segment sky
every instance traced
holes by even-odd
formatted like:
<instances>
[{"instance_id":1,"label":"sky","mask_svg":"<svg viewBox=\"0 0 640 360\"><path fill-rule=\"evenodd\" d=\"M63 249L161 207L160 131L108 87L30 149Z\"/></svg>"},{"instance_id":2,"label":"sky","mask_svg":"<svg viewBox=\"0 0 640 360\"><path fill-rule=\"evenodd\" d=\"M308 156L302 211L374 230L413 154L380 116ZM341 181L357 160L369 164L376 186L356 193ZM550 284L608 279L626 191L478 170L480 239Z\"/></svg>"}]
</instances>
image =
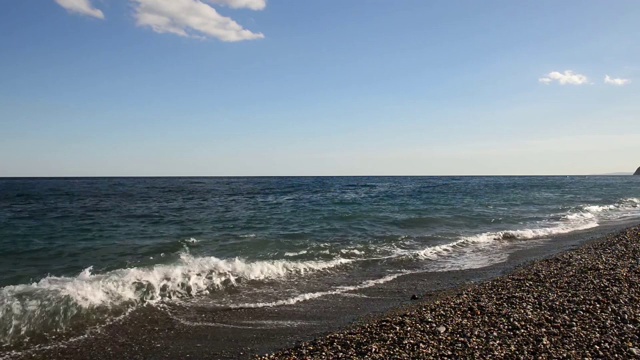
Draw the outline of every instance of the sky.
<instances>
[{"instance_id":1,"label":"sky","mask_svg":"<svg viewBox=\"0 0 640 360\"><path fill-rule=\"evenodd\" d=\"M0 3L0 176L261 176L302 175L549 175L633 172L640 164L640 2L633 0L500 1L384 0L22 0Z\"/></svg>"}]
</instances>

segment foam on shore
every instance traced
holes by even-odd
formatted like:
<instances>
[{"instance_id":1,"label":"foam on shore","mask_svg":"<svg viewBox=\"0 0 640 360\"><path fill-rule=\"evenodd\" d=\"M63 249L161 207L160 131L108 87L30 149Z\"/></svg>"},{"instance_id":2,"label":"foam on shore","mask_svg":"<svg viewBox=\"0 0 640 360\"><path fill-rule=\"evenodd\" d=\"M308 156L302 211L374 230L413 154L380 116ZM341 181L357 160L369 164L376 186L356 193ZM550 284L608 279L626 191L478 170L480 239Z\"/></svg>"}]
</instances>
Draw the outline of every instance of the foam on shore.
<instances>
[{"instance_id":1,"label":"foam on shore","mask_svg":"<svg viewBox=\"0 0 640 360\"><path fill-rule=\"evenodd\" d=\"M262 281L326 270L352 262L347 259L338 259L327 261L302 261L298 262L282 260L248 262L240 258L230 259L221 259L214 257L195 257L183 252L178 263L170 265L157 265L150 268L135 268L121 269L101 274L94 274L91 267L84 270L77 277L63 277L49 276L35 283L10 286L0 289L0 343L9 343L16 337L27 336L34 332L63 331L79 318L98 318L120 313L128 308L164 300L183 299L201 295L248 280Z\"/></svg>"}]
</instances>

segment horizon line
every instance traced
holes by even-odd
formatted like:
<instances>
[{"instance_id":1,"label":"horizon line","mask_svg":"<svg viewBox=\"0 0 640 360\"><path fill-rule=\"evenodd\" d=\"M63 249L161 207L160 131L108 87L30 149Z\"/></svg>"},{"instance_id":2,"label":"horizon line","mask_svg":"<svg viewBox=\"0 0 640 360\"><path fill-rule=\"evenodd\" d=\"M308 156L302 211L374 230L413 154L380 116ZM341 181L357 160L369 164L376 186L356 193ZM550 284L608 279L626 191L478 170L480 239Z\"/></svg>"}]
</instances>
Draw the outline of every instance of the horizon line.
<instances>
[{"instance_id":1,"label":"horizon line","mask_svg":"<svg viewBox=\"0 0 640 360\"><path fill-rule=\"evenodd\" d=\"M488 174L480 174L474 175L470 174L462 175L76 175L54 176L0 176L0 179L69 179L130 178L320 178L341 177L345 178L350 177L566 177L589 176L635 176L630 172L622 173L588 174L512 174L508 175Z\"/></svg>"}]
</instances>

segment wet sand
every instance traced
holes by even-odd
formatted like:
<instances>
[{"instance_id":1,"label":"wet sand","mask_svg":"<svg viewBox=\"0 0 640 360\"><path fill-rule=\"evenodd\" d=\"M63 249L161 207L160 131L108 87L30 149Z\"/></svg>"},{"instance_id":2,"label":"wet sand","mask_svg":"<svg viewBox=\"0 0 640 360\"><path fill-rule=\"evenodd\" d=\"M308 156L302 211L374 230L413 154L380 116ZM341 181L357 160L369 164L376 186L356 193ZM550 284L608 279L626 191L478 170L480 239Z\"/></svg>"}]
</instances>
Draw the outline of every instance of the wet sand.
<instances>
[{"instance_id":1,"label":"wet sand","mask_svg":"<svg viewBox=\"0 0 640 360\"><path fill-rule=\"evenodd\" d=\"M207 307L179 306L160 308L148 306L136 310L122 319L75 340L30 350L0 348L0 359L243 359L288 348L275 354L271 358L303 358L368 357L372 358L453 357L506 357L517 354L527 357L557 357L563 355L534 349L563 348L566 339L584 339L562 335L583 328L600 338L591 342L605 355L617 354L628 358L638 346L638 305L630 306L628 296L640 304L634 281L640 280L637 260L640 256L639 228L630 228L616 236L602 237L607 233L620 230L621 224L543 241L513 253L506 262L479 269L406 275L384 284L345 295L332 295L289 306L270 308L217 310L212 312ZM583 324L578 322L589 318L586 306L592 302L579 303L567 309L583 312L580 317L564 312L565 301L599 290L602 299L610 299L614 287L616 299L626 298L624 306L619 305L616 314L624 310L631 327L618 322L617 317L603 317ZM625 342L626 349L615 347L615 352L603 352L603 344L615 345L609 340L613 335ZM609 277L599 285L578 286ZM552 322L557 317L562 320L558 328ZM552 335L538 336L542 328ZM612 336L605 336L602 329L610 329ZM517 337L531 332L526 341ZM523 306L529 313L515 312ZM602 320L606 326L592 325ZM567 350L566 357L577 355ZM541 316L550 318L537 323ZM591 357L602 357L596 351ZM622 252L619 242L626 244ZM414 294L421 299L410 300Z\"/></svg>"}]
</instances>

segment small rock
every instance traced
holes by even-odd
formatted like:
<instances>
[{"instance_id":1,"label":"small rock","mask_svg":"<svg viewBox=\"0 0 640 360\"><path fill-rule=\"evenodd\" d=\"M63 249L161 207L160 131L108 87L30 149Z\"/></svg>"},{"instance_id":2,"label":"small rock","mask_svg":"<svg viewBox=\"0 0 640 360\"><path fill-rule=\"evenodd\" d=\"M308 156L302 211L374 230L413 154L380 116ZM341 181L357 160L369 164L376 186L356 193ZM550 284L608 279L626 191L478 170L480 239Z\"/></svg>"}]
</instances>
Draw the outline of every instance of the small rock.
<instances>
[{"instance_id":1,"label":"small rock","mask_svg":"<svg viewBox=\"0 0 640 360\"><path fill-rule=\"evenodd\" d=\"M446 331L446 327L442 326L441 326L437 328L437 332L438 330L441 334L445 332Z\"/></svg>"}]
</instances>

